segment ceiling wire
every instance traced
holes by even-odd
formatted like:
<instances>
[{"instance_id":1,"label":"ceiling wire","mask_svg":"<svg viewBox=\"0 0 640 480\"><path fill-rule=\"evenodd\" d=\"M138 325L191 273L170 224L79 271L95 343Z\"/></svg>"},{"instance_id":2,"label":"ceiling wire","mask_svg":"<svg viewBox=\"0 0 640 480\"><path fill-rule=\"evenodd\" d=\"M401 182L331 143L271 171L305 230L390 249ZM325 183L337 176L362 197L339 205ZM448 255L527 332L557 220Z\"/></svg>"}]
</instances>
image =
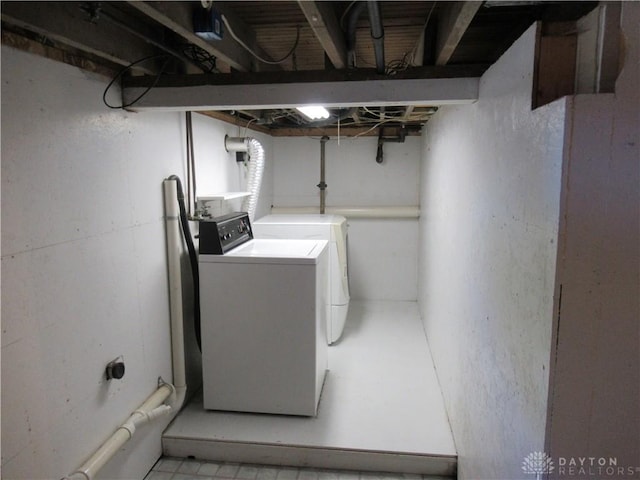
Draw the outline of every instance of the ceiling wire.
<instances>
[{"instance_id":1,"label":"ceiling wire","mask_svg":"<svg viewBox=\"0 0 640 480\"><path fill-rule=\"evenodd\" d=\"M433 1L429 12L426 20L423 27L421 35L425 32L429 22L432 14L437 3L437 1ZM417 52L418 48L418 43L416 43L410 52L410 64L413 65L415 64L415 56Z\"/></svg>"},{"instance_id":2,"label":"ceiling wire","mask_svg":"<svg viewBox=\"0 0 640 480\"><path fill-rule=\"evenodd\" d=\"M249 121L248 121L244 127L244 133L240 136L245 137L249 126L251 126L249 125L258 119L254 118Z\"/></svg>"},{"instance_id":3,"label":"ceiling wire","mask_svg":"<svg viewBox=\"0 0 640 480\"><path fill-rule=\"evenodd\" d=\"M278 60L271 60L263 58L247 45L236 35L231 26L225 15L222 15L222 19L230 35L247 51L258 60L264 63L274 65L280 64L284 63L287 59L293 55L299 43L300 37L300 27L301 26L297 25L296 30L296 38L293 46L290 50L285 56Z\"/></svg>"},{"instance_id":4,"label":"ceiling wire","mask_svg":"<svg viewBox=\"0 0 640 480\"><path fill-rule=\"evenodd\" d=\"M361 136L365 135L370 132L377 128L381 125L390 122L395 121L395 119L387 119L380 122L379 122L367 130L358 134L353 136L353 138L357 138Z\"/></svg>"}]
</instances>

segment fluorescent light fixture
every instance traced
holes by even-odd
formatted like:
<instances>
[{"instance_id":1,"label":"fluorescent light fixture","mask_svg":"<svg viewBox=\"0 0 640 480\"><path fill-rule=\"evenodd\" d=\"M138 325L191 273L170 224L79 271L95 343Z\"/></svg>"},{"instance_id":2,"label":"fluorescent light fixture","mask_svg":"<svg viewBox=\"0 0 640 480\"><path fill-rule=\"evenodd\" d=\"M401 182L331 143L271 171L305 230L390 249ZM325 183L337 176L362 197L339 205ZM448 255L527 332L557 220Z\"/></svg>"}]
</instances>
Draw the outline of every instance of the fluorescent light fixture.
<instances>
[{"instance_id":1,"label":"fluorescent light fixture","mask_svg":"<svg viewBox=\"0 0 640 480\"><path fill-rule=\"evenodd\" d=\"M330 115L326 108L322 106L314 105L309 106L297 107L298 112L299 111L311 120L327 119Z\"/></svg>"}]
</instances>

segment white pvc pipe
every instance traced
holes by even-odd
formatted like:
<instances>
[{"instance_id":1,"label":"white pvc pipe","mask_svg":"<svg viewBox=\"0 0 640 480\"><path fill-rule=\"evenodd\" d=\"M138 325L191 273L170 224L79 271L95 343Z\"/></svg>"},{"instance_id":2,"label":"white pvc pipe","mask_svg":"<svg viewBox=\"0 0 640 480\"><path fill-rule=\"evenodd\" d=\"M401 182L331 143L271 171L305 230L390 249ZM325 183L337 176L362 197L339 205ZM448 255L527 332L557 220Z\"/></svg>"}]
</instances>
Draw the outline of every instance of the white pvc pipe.
<instances>
[{"instance_id":1,"label":"white pvc pipe","mask_svg":"<svg viewBox=\"0 0 640 480\"><path fill-rule=\"evenodd\" d=\"M163 182L164 194L166 230L169 291L173 377L173 383L175 387L177 398L173 401L177 412L183 404L186 393L186 376L184 342L183 311L181 269L181 255L183 251L183 247L179 215L179 208L177 200L177 180L166 180Z\"/></svg>"},{"instance_id":2,"label":"white pvc pipe","mask_svg":"<svg viewBox=\"0 0 640 480\"><path fill-rule=\"evenodd\" d=\"M420 218L420 208L416 206L396 206L392 207L325 207L325 214L341 215L350 218L368 218L389 219ZM270 210L272 214L298 214L319 213L318 207L274 207Z\"/></svg>"},{"instance_id":3,"label":"white pvc pipe","mask_svg":"<svg viewBox=\"0 0 640 480\"><path fill-rule=\"evenodd\" d=\"M87 461L70 475L64 478L64 480L74 480L79 479L92 480L101 469L122 447L126 442L132 438L135 433L137 427L149 422L152 420L168 413L173 409L169 406L163 404L175 391L174 387L170 384L163 384L136 410L129 417L91 456Z\"/></svg>"},{"instance_id":4,"label":"white pvc pipe","mask_svg":"<svg viewBox=\"0 0 640 480\"><path fill-rule=\"evenodd\" d=\"M180 257L182 250L182 240L179 219L179 210L177 202L177 185L175 180L164 180L164 186L168 267L169 273L169 285L173 374L173 384L164 383L137 409L129 417L81 466L62 480L92 480L104 466L134 435L138 427L170 413L180 411L186 395L186 382L183 321ZM171 405L164 404L168 400Z\"/></svg>"}]
</instances>

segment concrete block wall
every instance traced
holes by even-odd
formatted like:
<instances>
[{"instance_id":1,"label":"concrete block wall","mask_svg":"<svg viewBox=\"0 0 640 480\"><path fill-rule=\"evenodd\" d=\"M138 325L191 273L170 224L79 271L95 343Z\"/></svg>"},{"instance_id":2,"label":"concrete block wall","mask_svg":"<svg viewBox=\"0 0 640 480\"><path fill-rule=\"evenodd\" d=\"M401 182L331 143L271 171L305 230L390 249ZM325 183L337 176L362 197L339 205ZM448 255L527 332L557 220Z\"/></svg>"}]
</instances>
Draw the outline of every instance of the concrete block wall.
<instances>
[{"instance_id":1,"label":"concrete block wall","mask_svg":"<svg viewBox=\"0 0 640 480\"><path fill-rule=\"evenodd\" d=\"M550 352L564 129L565 101L561 100L534 111L530 110L536 29L530 28L482 77L478 102L470 106L442 107L425 127L421 181L421 204L418 300L459 455L459 479L509 479L522 478L521 460L532 451L542 451L544 444Z\"/></svg>"},{"instance_id":2,"label":"concrete block wall","mask_svg":"<svg viewBox=\"0 0 640 480\"><path fill-rule=\"evenodd\" d=\"M404 143L385 143L385 158L382 164L376 163L377 137L351 138L332 138L326 145L326 206L342 207L419 206L420 137L407 137ZM355 299L416 301L417 291L418 219L376 219L350 218L349 223L349 267L351 296ZM274 142L274 205L288 207L319 206L320 156L320 140L309 138L276 138Z\"/></svg>"},{"instance_id":3,"label":"concrete block wall","mask_svg":"<svg viewBox=\"0 0 640 480\"><path fill-rule=\"evenodd\" d=\"M185 178L185 122L183 113L135 113L107 109L100 98L109 80L69 66L2 46L2 478L25 479L61 478L80 465L155 389L158 377L171 381L171 362L162 180L173 173ZM194 114L195 147L202 187L234 191L242 188L243 174L232 155L224 152L223 135L237 135L237 128ZM142 478L161 454L160 435L169 419L145 427L105 468L99 477L114 479ZM119 356L123 356L127 370L122 380L105 381L105 364ZM268 172L262 209L271 204L271 186ZM193 341L187 344L191 356L195 358Z\"/></svg>"}]
</instances>

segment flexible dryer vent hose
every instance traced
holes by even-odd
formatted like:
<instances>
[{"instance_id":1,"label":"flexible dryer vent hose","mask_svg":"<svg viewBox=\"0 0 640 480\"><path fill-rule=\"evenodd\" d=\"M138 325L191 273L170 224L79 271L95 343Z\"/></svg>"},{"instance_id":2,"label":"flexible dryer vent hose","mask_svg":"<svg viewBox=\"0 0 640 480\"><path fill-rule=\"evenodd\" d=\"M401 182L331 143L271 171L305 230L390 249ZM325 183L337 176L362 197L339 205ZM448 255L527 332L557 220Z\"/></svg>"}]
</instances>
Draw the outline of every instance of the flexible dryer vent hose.
<instances>
[{"instance_id":1,"label":"flexible dryer vent hose","mask_svg":"<svg viewBox=\"0 0 640 480\"><path fill-rule=\"evenodd\" d=\"M227 137L225 139L225 149L229 152L248 152L249 156L248 168L247 191L251 194L243 201L242 210L248 212L250 222L254 220L258 200L261 186L265 160L264 149L259 141L250 137Z\"/></svg>"}]
</instances>

